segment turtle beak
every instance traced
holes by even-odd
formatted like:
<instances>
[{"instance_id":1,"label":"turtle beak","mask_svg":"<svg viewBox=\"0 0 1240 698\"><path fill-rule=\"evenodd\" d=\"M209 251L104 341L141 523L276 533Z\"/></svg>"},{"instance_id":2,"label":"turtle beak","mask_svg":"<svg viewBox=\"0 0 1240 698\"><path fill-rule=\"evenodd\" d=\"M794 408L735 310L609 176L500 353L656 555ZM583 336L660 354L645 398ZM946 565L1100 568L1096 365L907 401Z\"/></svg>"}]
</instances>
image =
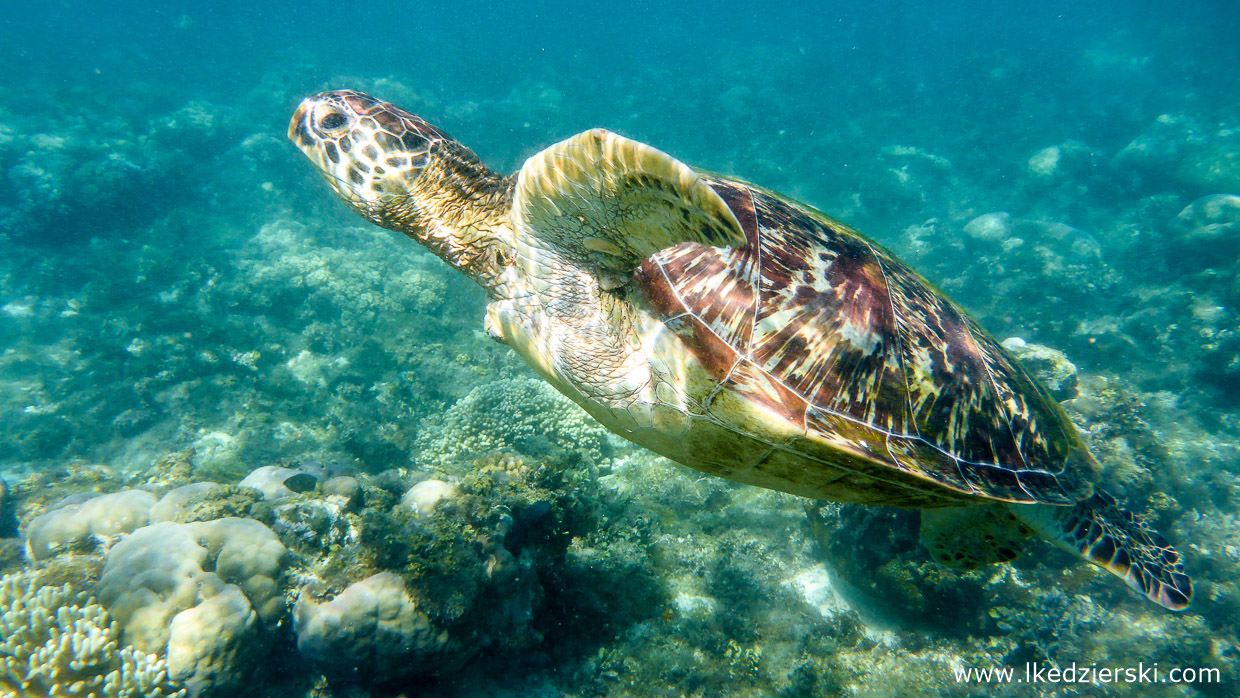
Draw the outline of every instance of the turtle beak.
<instances>
[{"instance_id":1,"label":"turtle beak","mask_svg":"<svg viewBox=\"0 0 1240 698\"><path fill-rule=\"evenodd\" d=\"M288 128L287 135L290 140L298 144L303 126L305 114L307 110L305 100L303 100L295 110Z\"/></svg>"},{"instance_id":2,"label":"turtle beak","mask_svg":"<svg viewBox=\"0 0 1240 698\"><path fill-rule=\"evenodd\" d=\"M342 181L337 162L330 162L324 148L332 147L313 127L312 123L316 111L322 103L321 95L315 95L304 99L294 112L287 131L288 138L312 163L318 172L338 194L348 201L353 202L359 198L356 192L346 183Z\"/></svg>"},{"instance_id":3,"label":"turtle beak","mask_svg":"<svg viewBox=\"0 0 1240 698\"><path fill-rule=\"evenodd\" d=\"M316 141L309 128L308 115L313 112L313 104L314 98L306 98L300 104L295 111L288 127L287 136L299 149L305 151L316 146Z\"/></svg>"}]
</instances>

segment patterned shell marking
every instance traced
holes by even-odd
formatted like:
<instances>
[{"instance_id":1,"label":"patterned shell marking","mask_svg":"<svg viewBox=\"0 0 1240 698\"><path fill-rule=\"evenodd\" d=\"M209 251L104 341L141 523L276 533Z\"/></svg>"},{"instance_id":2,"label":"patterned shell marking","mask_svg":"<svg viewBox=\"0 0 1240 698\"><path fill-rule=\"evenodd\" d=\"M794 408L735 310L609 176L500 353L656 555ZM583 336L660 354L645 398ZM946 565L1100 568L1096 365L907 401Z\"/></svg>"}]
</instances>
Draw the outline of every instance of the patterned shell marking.
<instances>
[{"instance_id":1,"label":"patterned shell marking","mask_svg":"<svg viewBox=\"0 0 1240 698\"><path fill-rule=\"evenodd\" d=\"M976 323L905 265L846 226L743 183L704 177L734 212L749 240L745 247L727 250L688 242L659 252L639 266L635 279L651 305L722 384L786 418L808 438L838 444L882 466L902 471L931 488L935 483L957 493L1007 501L1070 503L1090 496L1093 461L1061 409Z\"/></svg>"}]
</instances>

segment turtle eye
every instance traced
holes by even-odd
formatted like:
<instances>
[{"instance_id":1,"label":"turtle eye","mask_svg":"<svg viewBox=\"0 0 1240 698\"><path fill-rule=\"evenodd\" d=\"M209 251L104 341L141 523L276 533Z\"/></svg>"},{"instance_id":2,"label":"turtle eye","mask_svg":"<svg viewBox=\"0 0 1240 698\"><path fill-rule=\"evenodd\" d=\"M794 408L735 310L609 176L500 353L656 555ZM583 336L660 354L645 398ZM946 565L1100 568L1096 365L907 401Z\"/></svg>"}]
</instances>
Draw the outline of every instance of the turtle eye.
<instances>
[{"instance_id":1,"label":"turtle eye","mask_svg":"<svg viewBox=\"0 0 1240 698\"><path fill-rule=\"evenodd\" d=\"M339 129L344 126L347 122L345 115L336 111L332 111L320 117L319 126L323 131L333 131Z\"/></svg>"},{"instance_id":2,"label":"turtle eye","mask_svg":"<svg viewBox=\"0 0 1240 698\"><path fill-rule=\"evenodd\" d=\"M497 247L493 251L492 255L494 264L497 268L502 269L508 266L512 261L509 255L503 250Z\"/></svg>"}]
</instances>

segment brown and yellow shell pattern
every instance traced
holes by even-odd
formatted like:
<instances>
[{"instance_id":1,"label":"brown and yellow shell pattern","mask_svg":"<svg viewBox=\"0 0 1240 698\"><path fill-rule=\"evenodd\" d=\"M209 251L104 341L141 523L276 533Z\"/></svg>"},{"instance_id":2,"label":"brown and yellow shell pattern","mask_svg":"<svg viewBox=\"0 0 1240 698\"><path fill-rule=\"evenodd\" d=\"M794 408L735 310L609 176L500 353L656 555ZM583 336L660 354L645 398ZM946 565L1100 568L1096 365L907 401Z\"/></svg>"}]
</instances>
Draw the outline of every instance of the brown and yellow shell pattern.
<instances>
[{"instance_id":1,"label":"brown and yellow shell pattern","mask_svg":"<svg viewBox=\"0 0 1240 698\"><path fill-rule=\"evenodd\" d=\"M815 443L829 443L853 474L882 472L910 495L885 498L884 503L948 507L979 498L1016 502L1071 503L1090 497L1094 463L1062 410L970 316L892 255L841 223L745 183L703 176L736 215L749 243L735 250L684 242L645 259L633 278L649 304L723 387L756 402L802 431L803 439L784 448L813 456ZM839 491L852 491L844 481Z\"/></svg>"}]
</instances>

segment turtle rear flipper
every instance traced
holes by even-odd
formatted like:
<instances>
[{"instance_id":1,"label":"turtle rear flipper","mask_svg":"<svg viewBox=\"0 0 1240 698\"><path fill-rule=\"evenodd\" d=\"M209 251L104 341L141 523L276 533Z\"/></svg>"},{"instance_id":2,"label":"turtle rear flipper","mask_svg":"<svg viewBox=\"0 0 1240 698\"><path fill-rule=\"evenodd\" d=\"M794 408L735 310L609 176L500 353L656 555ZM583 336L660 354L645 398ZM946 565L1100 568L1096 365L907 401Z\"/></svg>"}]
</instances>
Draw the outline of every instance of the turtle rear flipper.
<instances>
[{"instance_id":1,"label":"turtle rear flipper","mask_svg":"<svg viewBox=\"0 0 1240 698\"><path fill-rule=\"evenodd\" d=\"M1151 600L1171 610L1184 610L1192 599L1192 581L1186 573L1179 554L1166 539L1118 505L1114 497L1096 488L1091 498L1070 506L1032 505L1009 505L1017 518L1057 545L1105 569Z\"/></svg>"}]
</instances>

